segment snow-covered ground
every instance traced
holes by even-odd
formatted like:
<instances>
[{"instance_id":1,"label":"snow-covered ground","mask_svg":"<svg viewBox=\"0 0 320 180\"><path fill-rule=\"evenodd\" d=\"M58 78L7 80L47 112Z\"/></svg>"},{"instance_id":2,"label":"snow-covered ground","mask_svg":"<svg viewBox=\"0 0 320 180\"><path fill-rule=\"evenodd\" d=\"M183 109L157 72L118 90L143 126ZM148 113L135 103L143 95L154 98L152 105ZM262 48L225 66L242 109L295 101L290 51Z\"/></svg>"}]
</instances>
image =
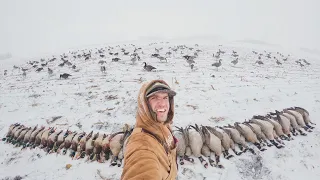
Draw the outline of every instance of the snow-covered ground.
<instances>
[{"instance_id":1,"label":"snow-covered ground","mask_svg":"<svg viewBox=\"0 0 320 180\"><path fill-rule=\"evenodd\" d=\"M0 137L4 137L10 124L17 122L30 126L36 125L53 126L63 129L69 129L78 131L111 133L117 131L126 123L133 125L135 121L136 101L138 91L143 82L154 79L165 79L178 94L175 98L175 112L174 125L183 126L196 123L206 125L225 125L236 122L241 122L255 115L263 115L272 111L294 106L301 106L308 110L312 121L317 123L320 116L320 56L303 51L295 50L288 50L277 46L239 42L231 42L224 44L194 43L162 42L150 44L136 43L136 48L141 47L137 52L142 60L132 63L130 55L135 49L132 45L126 44L112 45L113 49L107 46L102 46L76 51L76 55L92 51L92 58L84 61L84 57L76 58L69 52L65 51L66 59L77 67L74 69L69 65L58 66L62 61L59 53L45 57L24 60L10 59L0 61ZM282 149L271 147L266 151L254 155L247 153L228 160L220 158L225 169L210 167L205 170L197 159L195 165L187 163L179 168L178 179L219 179L223 180L252 179L277 179L286 180L307 178L317 180L320 176L320 133L318 125L313 132L305 136L296 136L294 141L286 142L286 147ZM67 156L51 154L47 155L44 151L37 149L23 151L8 144L0 142L0 179L8 179L20 176L24 179L119 179L122 169L118 167L111 167L109 162L102 164L95 162L88 163L83 160L73 160ZM196 58L193 71L182 55L194 55L195 50L201 50ZM218 60L213 56L219 49L226 52L221 54L222 64L218 69L211 65ZM49 62L39 73L27 61L39 61L39 64ZM168 62L162 61L156 58L151 58L151 54L156 53L155 48L164 48L158 53L167 58ZM148 72L143 69L143 61L158 68L153 72ZM235 59L232 55L235 50L239 56L239 63L234 65L230 62ZM263 54L261 60L265 64L257 65L258 57L253 51ZM301 58L308 61L311 65L307 65L302 61L303 67L294 62ZM99 61L105 61L106 73L101 73ZM73 75L67 79L58 79L61 73L68 73ZM106 57L102 58L96 52L102 48ZM178 45L186 45L187 48L171 51ZM13 65L27 69L25 77L22 70L13 68ZM115 57L122 58L117 63L110 60ZM53 75L48 75L47 66L53 70ZM65 164L72 164L71 168L66 171ZM124 48L129 55L124 55L120 48ZM109 52L119 52L118 56L110 55ZM265 56L268 52L272 53L270 59ZM283 64L278 66L274 57ZM63 116L55 121L51 120L57 116ZM57 60L48 62L54 56ZM173 55L165 55L170 51ZM6 68L7 75L3 76ZM284 54L283 59L279 53ZM45 58L41 63L40 58ZM287 57L287 61L282 60Z\"/></svg>"}]
</instances>

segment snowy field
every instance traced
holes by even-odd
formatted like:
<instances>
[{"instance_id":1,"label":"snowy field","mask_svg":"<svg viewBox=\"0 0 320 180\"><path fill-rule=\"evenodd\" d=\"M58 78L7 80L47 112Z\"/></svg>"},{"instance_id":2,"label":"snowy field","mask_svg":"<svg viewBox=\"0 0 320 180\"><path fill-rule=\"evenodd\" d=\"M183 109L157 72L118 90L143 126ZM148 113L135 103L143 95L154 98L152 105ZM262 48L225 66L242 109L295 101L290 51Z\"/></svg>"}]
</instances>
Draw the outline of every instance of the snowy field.
<instances>
[{"instance_id":1,"label":"snowy field","mask_svg":"<svg viewBox=\"0 0 320 180\"><path fill-rule=\"evenodd\" d=\"M286 142L285 148L268 147L266 151L254 155L246 153L227 160L222 157L221 162L226 169L220 169L213 167L204 168L197 159L195 164L187 163L179 168L178 179L208 179L231 180L249 179L300 180L307 177L311 180L320 179L320 132L319 128L320 108L320 54L298 50L288 50L280 47L236 42L223 44L163 42L155 43L137 43L133 46L129 44L107 45L87 48L23 60L11 58L0 62L0 137L4 137L11 123L19 122L28 126L41 125L78 131L111 133L119 130L126 123L134 126L137 94L143 82L155 79L164 79L176 92L174 125L185 126L195 123L205 125L225 125L243 121L255 115L263 115L269 112L297 105L308 110L312 121L318 124L314 130L306 136L296 136L294 141ZM74 160L67 156L52 154L47 155L42 149L22 150L0 141L0 179L8 179L19 178L32 180L69 179L120 179L121 167L111 167L110 162L102 163L94 162L86 163L84 159ZM193 69L182 56L193 55L197 52ZM158 68L152 72L144 71L143 62ZM136 48L141 60L132 61L130 56ZM59 66L62 54L71 65L65 63L63 67ZM58 79L61 73L68 73L72 75L67 79ZM168 59L167 61L152 57L155 52ZM219 68L211 65L220 59L222 64ZM83 54L88 54L91 50L91 57L86 60ZM219 49L226 52L216 58ZM39 61L37 68L30 64L34 61ZM106 73L99 71L102 65L106 67ZM42 71L36 72L41 64L45 64ZM121 58L116 63L111 60L116 57ZM66 164L73 165L69 170L65 168ZM231 61L236 60L237 53L238 63L234 65ZM48 74L48 67L53 70L53 74ZM118 56L108 54L118 52ZM263 64L259 65L259 55ZM27 69L24 76L22 68ZM56 116L63 116L54 121ZM56 60L49 61L55 56ZM7 69L7 75L3 74ZM128 56L123 54L129 52Z\"/></svg>"}]
</instances>

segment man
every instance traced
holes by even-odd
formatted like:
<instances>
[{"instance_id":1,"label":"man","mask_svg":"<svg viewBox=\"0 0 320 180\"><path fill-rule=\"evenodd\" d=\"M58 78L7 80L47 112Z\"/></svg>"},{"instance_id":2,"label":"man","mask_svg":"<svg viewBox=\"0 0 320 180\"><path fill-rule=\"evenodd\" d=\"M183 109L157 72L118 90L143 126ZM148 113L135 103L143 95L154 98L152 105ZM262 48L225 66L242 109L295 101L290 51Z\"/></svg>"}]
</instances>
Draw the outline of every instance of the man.
<instances>
[{"instance_id":1,"label":"man","mask_svg":"<svg viewBox=\"0 0 320 180\"><path fill-rule=\"evenodd\" d=\"M124 157L124 166L121 179L126 180L130 179L149 180L155 180L153 179L161 180L165 179L166 180L176 179L177 173L176 150L176 140L171 132L170 124L172 123L174 114L174 97L176 94L168 85L165 81L159 80L155 80L143 85L139 91L138 100L138 105L135 128L130 136L126 145Z\"/></svg>"}]
</instances>

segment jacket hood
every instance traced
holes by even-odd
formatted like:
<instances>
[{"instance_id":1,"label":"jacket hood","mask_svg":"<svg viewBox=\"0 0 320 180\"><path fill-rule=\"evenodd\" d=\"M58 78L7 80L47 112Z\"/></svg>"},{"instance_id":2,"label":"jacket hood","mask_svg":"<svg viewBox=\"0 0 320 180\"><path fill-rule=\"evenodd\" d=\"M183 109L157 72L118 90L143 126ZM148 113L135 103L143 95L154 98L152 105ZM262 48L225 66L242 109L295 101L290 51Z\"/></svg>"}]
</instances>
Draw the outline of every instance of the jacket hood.
<instances>
[{"instance_id":1,"label":"jacket hood","mask_svg":"<svg viewBox=\"0 0 320 180\"><path fill-rule=\"evenodd\" d=\"M166 140L169 135L170 133L171 135L170 129L171 131L170 125L173 121L174 113L174 98L171 96L169 96L169 102L170 106L167 120L163 123L157 121L156 119L156 115L155 113L151 111L150 107L148 104L146 95L147 89L151 86L156 83L160 83L169 86L165 81L161 80L153 80L153 81L143 84L139 91L138 98L137 103L138 101L138 107L136 117L136 123L135 127L142 128L151 132L159 138L163 140Z\"/></svg>"}]
</instances>

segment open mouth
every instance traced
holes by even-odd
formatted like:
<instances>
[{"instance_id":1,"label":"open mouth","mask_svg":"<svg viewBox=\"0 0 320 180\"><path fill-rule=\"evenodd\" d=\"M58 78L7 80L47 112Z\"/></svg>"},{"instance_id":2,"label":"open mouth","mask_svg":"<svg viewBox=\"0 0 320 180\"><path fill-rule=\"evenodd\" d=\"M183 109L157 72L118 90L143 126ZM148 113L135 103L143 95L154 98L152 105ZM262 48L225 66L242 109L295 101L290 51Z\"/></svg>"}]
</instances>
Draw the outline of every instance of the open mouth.
<instances>
[{"instance_id":1,"label":"open mouth","mask_svg":"<svg viewBox=\"0 0 320 180\"><path fill-rule=\"evenodd\" d=\"M156 111L157 115L161 115L165 114L166 110L167 109L157 109Z\"/></svg>"}]
</instances>

